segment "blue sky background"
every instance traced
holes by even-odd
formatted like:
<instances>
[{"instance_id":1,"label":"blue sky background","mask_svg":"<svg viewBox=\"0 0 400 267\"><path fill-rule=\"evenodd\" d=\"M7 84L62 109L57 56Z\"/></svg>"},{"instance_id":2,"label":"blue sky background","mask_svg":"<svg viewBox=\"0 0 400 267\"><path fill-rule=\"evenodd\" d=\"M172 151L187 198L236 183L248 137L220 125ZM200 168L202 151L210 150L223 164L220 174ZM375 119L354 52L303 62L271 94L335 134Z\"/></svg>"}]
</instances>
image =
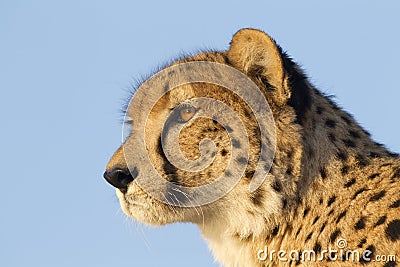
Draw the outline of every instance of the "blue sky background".
<instances>
[{"instance_id":1,"label":"blue sky background","mask_svg":"<svg viewBox=\"0 0 400 267\"><path fill-rule=\"evenodd\" d=\"M399 125L399 49L400 1L394 1L323 1L196 1L107 1L1 0L0 5L0 117L1 124L0 153L1 170L0 203L0 266L146 266L202 266L217 266L195 226L187 224L177 224L159 228L151 228L133 222L122 214L113 188L104 181L102 176L106 163L121 141L120 108L129 86L134 79L146 74L160 64L182 52L206 48L226 49L232 35L241 27L255 27L267 31L305 68L313 83L324 92L336 95L339 103L353 114L373 135L375 139L388 145L393 151L400 152Z\"/></svg>"}]
</instances>

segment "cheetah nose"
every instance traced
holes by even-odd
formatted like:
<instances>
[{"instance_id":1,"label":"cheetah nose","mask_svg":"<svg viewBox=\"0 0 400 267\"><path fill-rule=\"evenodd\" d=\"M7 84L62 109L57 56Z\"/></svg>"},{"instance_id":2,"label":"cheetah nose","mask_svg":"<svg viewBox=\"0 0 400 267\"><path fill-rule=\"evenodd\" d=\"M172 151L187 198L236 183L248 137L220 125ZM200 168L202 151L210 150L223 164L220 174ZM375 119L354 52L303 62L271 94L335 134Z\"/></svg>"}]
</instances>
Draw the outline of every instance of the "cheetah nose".
<instances>
[{"instance_id":1,"label":"cheetah nose","mask_svg":"<svg viewBox=\"0 0 400 267\"><path fill-rule=\"evenodd\" d=\"M131 182L138 176L138 171L136 167L131 172L127 169L117 168L111 169L110 171L106 171L103 175L107 182L109 183L113 186L119 189L123 192L126 192L129 184Z\"/></svg>"}]
</instances>

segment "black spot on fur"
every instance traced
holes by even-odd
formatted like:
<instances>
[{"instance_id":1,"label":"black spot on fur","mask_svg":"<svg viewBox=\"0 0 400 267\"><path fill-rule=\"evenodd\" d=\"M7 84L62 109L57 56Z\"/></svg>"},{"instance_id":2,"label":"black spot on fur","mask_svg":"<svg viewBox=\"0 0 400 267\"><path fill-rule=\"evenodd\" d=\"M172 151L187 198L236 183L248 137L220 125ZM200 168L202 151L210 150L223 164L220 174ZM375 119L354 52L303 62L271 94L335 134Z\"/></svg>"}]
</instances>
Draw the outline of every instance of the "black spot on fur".
<instances>
[{"instance_id":1,"label":"black spot on fur","mask_svg":"<svg viewBox=\"0 0 400 267\"><path fill-rule=\"evenodd\" d=\"M349 133L351 136L358 139L361 138L360 134L358 132L351 130L350 129Z\"/></svg>"},{"instance_id":2,"label":"black spot on fur","mask_svg":"<svg viewBox=\"0 0 400 267\"><path fill-rule=\"evenodd\" d=\"M383 190L382 191L375 195L370 198L370 201L376 201L380 199L384 196L385 196L386 192L387 191Z\"/></svg>"},{"instance_id":3,"label":"black spot on fur","mask_svg":"<svg viewBox=\"0 0 400 267\"><path fill-rule=\"evenodd\" d=\"M334 213L334 209L330 210L330 212L328 214L328 216L330 216Z\"/></svg>"},{"instance_id":4,"label":"black spot on fur","mask_svg":"<svg viewBox=\"0 0 400 267\"><path fill-rule=\"evenodd\" d=\"M299 234L301 230L301 228L299 228L296 233L295 235L296 239Z\"/></svg>"},{"instance_id":5,"label":"black spot on fur","mask_svg":"<svg viewBox=\"0 0 400 267\"><path fill-rule=\"evenodd\" d=\"M289 166L286 171L286 174L291 175L293 170L291 166Z\"/></svg>"},{"instance_id":6,"label":"black spot on fur","mask_svg":"<svg viewBox=\"0 0 400 267\"><path fill-rule=\"evenodd\" d=\"M364 188L360 188L362 189L357 190L354 194L352 198L353 201L357 196L367 190Z\"/></svg>"},{"instance_id":7,"label":"black spot on fur","mask_svg":"<svg viewBox=\"0 0 400 267\"><path fill-rule=\"evenodd\" d=\"M263 203L264 193L262 189L258 188L258 189L250 194L250 199L254 205L259 206L261 206Z\"/></svg>"},{"instance_id":8,"label":"black spot on fur","mask_svg":"<svg viewBox=\"0 0 400 267\"><path fill-rule=\"evenodd\" d=\"M245 176L248 180L249 179L253 178L255 171L253 170L249 171L245 171Z\"/></svg>"},{"instance_id":9,"label":"black spot on fur","mask_svg":"<svg viewBox=\"0 0 400 267\"><path fill-rule=\"evenodd\" d=\"M241 146L240 142L238 140L234 139L232 139L232 146L236 148L240 148Z\"/></svg>"},{"instance_id":10,"label":"black spot on fur","mask_svg":"<svg viewBox=\"0 0 400 267\"><path fill-rule=\"evenodd\" d=\"M355 146L356 148L356 145L354 141L349 139L346 139L342 140L344 144L348 147L354 148Z\"/></svg>"},{"instance_id":11,"label":"black spot on fur","mask_svg":"<svg viewBox=\"0 0 400 267\"><path fill-rule=\"evenodd\" d=\"M341 171L342 175L346 175L349 171L349 167L346 165L344 165L341 169Z\"/></svg>"},{"instance_id":12,"label":"black spot on fur","mask_svg":"<svg viewBox=\"0 0 400 267\"><path fill-rule=\"evenodd\" d=\"M323 232L326 226L326 223L325 223L321 226L320 230L320 234Z\"/></svg>"},{"instance_id":13,"label":"black spot on fur","mask_svg":"<svg viewBox=\"0 0 400 267\"><path fill-rule=\"evenodd\" d=\"M345 121L346 124L350 125L351 124L351 120L347 117L343 116L341 116L341 118L344 122Z\"/></svg>"},{"instance_id":14,"label":"black spot on fur","mask_svg":"<svg viewBox=\"0 0 400 267\"><path fill-rule=\"evenodd\" d=\"M303 216L303 217L307 216L308 212L309 214L310 209L311 208L307 207L304 209Z\"/></svg>"},{"instance_id":15,"label":"black spot on fur","mask_svg":"<svg viewBox=\"0 0 400 267\"><path fill-rule=\"evenodd\" d=\"M316 242L313 248L313 251L317 254L319 254L321 252L321 248L322 248L320 243L318 242Z\"/></svg>"},{"instance_id":16,"label":"black spot on fur","mask_svg":"<svg viewBox=\"0 0 400 267\"><path fill-rule=\"evenodd\" d=\"M319 106L316 108L317 115L318 114L322 114L322 113L324 110L324 108Z\"/></svg>"},{"instance_id":17,"label":"black spot on fur","mask_svg":"<svg viewBox=\"0 0 400 267\"><path fill-rule=\"evenodd\" d=\"M318 221L320 217L318 216L316 216L313 221L312 224L313 225Z\"/></svg>"},{"instance_id":18,"label":"black spot on fur","mask_svg":"<svg viewBox=\"0 0 400 267\"><path fill-rule=\"evenodd\" d=\"M282 199L282 207L284 210L287 206L287 201L284 197L284 199Z\"/></svg>"},{"instance_id":19,"label":"black spot on fur","mask_svg":"<svg viewBox=\"0 0 400 267\"><path fill-rule=\"evenodd\" d=\"M379 153L371 151L369 154L369 156L373 158L377 158L381 156Z\"/></svg>"},{"instance_id":20,"label":"black spot on fur","mask_svg":"<svg viewBox=\"0 0 400 267\"><path fill-rule=\"evenodd\" d=\"M368 159L367 159L362 155L356 155L356 158L358 166L363 167L367 166L370 163Z\"/></svg>"},{"instance_id":21,"label":"black spot on fur","mask_svg":"<svg viewBox=\"0 0 400 267\"><path fill-rule=\"evenodd\" d=\"M278 193L282 191L282 185L280 181L276 179L272 184L272 188L277 192L278 192Z\"/></svg>"},{"instance_id":22,"label":"black spot on fur","mask_svg":"<svg viewBox=\"0 0 400 267\"><path fill-rule=\"evenodd\" d=\"M324 179L327 177L326 170L325 168L321 168L320 170L321 178Z\"/></svg>"},{"instance_id":23,"label":"black spot on fur","mask_svg":"<svg viewBox=\"0 0 400 267\"><path fill-rule=\"evenodd\" d=\"M396 208L400 207L400 199L398 199L398 200L392 203L389 207L392 208Z\"/></svg>"},{"instance_id":24,"label":"black spot on fur","mask_svg":"<svg viewBox=\"0 0 400 267\"><path fill-rule=\"evenodd\" d=\"M251 116L251 112L250 114L249 110L245 109L242 111L244 111L244 115L248 118L252 117Z\"/></svg>"},{"instance_id":25,"label":"black spot on fur","mask_svg":"<svg viewBox=\"0 0 400 267\"><path fill-rule=\"evenodd\" d=\"M384 216L380 217L376 223L375 222L374 227L384 224L387 218L387 216Z\"/></svg>"},{"instance_id":26,"label":"black spot on fur","mask_svg":"<svg viewBox=\"0 0 400 267\"><path fill-rule=\"evenodd\" d=\"M395 261L388 261L382 266L385 267L396 267L397 266Z\"/></svg>"},{"instance_id":27,"label":"black spot on fur","mask_svg":"<svg viewBox=\"0 0 400 267\"><path fill-rule=\"evenodd\" d=\"M341 231L338 229L336 229L330 236L330 242L334 242L339 235L341 234Z\"/></svg>"},{"instance_id":28,"label":"black spot on fur","mask_svg":"<svg viewBox=\"0 0 400 267\"><path fill-rule=\"evenodd\" d=\"M346 210L344 211L338 215L337 220L336 218L336 223L340 223L338 222L346 215L347 211Z\"/></svg>"},{"instance_id":29,"label":"black spot on fur","mask_svg":"<svg viewBox=\"0 0 400 267\"><path fill-rule=\"evenodd\" d=\"M361 217L356 223L354 226L355 230L360 230L365 228L365 217Z\"/></svg>"},{"instance_id":30,"label":"black spot on fur","mask_svg":"<svg viewBox=\"0 0 400 267\"><path fill-rule=\"evenodd\" d=\"M338 158L343 161L347 161L348 157L348 156L345 152L341 151L337 153Z\"/></svg>"},{"instance_id":31,"label":"black spot on fur","mask_svg":"<svg viewBox=\"0 0 400 267\"><path fill-rule=\"evenodd\" d=\"M331 206L335 201L336 200L336 196L334 195L331 197L330 197L327 203L327 207Z\"/></svg>"},{"instance_id":32,"label":"black spot on fur","mask_svg":"<svg viewBox=\"0 0 400 267\"><path fill-rule=\"evenodd\" d=\"M228 152L226 149L222 149L221 151L221 155L224 156L226 156Z\"/></svg>"},{"instance_id":33,"label":"black spot on fur","mask_svg":"<svg viewBox=\"0 0 400 267\"><path fill-rule=\"evenodd\" d=\"M243 157L239 157L237 160L238 163L239 161L239 163L244 165L248 163L247 159Z\"/></svg>"},{"instance_id":34,"label":"black spot on fur","mask_svg":"<svg viewBox=\"0 0 400 267\"><path fill-rule=\"evenodd\" d=\"M202 132L204 133L207 133L213 130L209 127L210 128L204 129L203 130Z\"/></svg>"},{"instance_id":35,"label":"black spot on fur","mask_svg":"<svg viewBox=\"0 0 400 267\"><path fill-rule=\"evenodd\" d=\"M336 140L336 138L334 134L333 133L329 133L328 135L328 139L329 138L331 142L335 142Z\"/></svg>"},{"instance_id":36,"label":"black spot on fur","mask_svg":"<svg viewBox=\"0 0 400 267\"><path fill-rule=\"evenodd\" d=\"M369 181L370 180L374 180L373 179L379 176L379 173L375 173L368 176Z\"/></svg>"},{"instance_id":37,"label":"black spot on fur","mask_svg":"<svg viewBox=\"0 0 400 267\"><path fill-rule=\"evenodd\" d=\"M385 232L387 236L390 240L394 242L395 241L400 239L400 221L399 219L395 219L397 220L394 220L389 223Z\"/></svg>"},{"instance_id":38,"label":"black spot on fur","mask_svg":"<svg viewBox=\"0 0 400 267\"><path fill-rule=\"evenodd\" d=\"M276 236L278 234L279 230L279 226L277 226L273 229L272 234L272 236Z\"/></svg>"},{"instance_id":39,"label":"black spot on fur","mask_svg":"<svg viewBox=\"0 0 400 267\"><path fill-rule=\"evenodd\" d=\"M310 232L307 236L305 240L306 243L312 236L313 232Z\"/></svg>"},{"instance_id":40,"label":"black spot on fur","mask_svg":"<svg viewBox=\"0 0 400 267\"><path fill-rule=\"evenodd\" d=\"M331 119L327 119L325 122L325 125L331 128L334 128L336 126L336 122L335 121Z\"/></svg>"},{"instance_id":41,"label":"black spot on fur","mask_svg":"<svg viewBox=\"0 0 400 267\"><path fill-rule=\"evenodd\" d=\"M366 241L366 237L362 238L357 246L357 247L362 248L364 244L365 244L367 240Z\"/></svg>"},{"instance_id":42,"label":"black spot on fur","mask_svg":"<svg viewBox=\"0 0 400 267\"><path fill-rule=\"evenodd\" d=\"M268 164L267 163L264 167L264 170L269 172L269 173L273 174L273 166L271 166Z\"/></svg>"},{"instance_id":43,"label":"black spot on fur","mask_svg":"<svg viewBox=\"0 0 400 267\"><path fill-rule=\"evenodd\" d=\"M345 183L344 187L347 188L348 188L354 184L355 184L356 180L355 178L354 178L350 180Z\"/></svg>"}]
</instances>

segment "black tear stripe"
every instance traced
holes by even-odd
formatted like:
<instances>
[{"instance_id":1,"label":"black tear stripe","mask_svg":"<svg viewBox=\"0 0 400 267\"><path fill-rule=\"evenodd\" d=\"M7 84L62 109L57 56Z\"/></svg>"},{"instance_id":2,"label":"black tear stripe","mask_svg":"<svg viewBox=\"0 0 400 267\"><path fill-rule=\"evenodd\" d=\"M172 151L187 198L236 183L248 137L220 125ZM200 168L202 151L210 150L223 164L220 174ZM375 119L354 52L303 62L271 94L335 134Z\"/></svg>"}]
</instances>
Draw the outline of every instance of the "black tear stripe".
<instances>
[{"instance_id":1,"label":"black tear stripe","mask_svg":"<svg viewBox=\"0 0 400 267\"><path fill-rule=\"evenodd\" d=\"M167 202L173 205L177 205L186 203L188 200L186 194L185 196L185 192L180 192L182 191L177 189L177 188L180 184L179 178L177 172L177 168L169 162L165 155L165 154L162 147L161 136L158 140L157 146L157 150L163 161L162 167L164 172L168 177L168 181L172 183L173 185L168 186L168 188L166 188L166 198Z\"/></svg>"},{"instance_id":2,"label":"black tear stripe","mask_svg":"<svg viewBox=\"0 0 400 267\"><path fill-rule=\"evenodd\" d=\"M161 136L158 140L157 147L157 151L162 158L163 162L163 163L162 167L164 172L170 179L169 181L173 183L178 185L178 181L177 168L168 161L162 147Z\"/></svg>"}]
</instances>

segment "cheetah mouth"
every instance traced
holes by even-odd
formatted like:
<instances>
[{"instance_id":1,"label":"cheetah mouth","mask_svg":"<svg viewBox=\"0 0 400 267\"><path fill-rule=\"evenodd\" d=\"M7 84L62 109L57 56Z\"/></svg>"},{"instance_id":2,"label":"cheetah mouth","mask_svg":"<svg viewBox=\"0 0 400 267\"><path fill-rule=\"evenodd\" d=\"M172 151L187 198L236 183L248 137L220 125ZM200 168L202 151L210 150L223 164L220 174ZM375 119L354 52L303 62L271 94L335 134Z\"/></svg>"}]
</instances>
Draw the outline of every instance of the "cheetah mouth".
<instances>
[{"instance_id":1,"label":"cheetah mouth","mask_svg":"<svg viewBox=\"0 0 400 267\"><path fill-rule=\"evenodd\" d=\"M132 196L127 194L126 192L122 192L117 190L117 197L119 201L122 208L125 209L129 209L129 207L134 206L138 206L141 204L136 201L132 201Z\"/></svg>"},{"instance_id":2,"label":"cheetah mouth","mask_svg":"<svg viewBox=\"0 0 400 267\"><path fill-rule=\"evenodd\" d=\"M127 207L139 207L144 208L148 206L146 199L142 199L138 196L133 193L122 193L122 192L117 194L119 200L121 204L121 205L125 205Z\"/></svg>"},{"instance_id":3,"label":"cheetah mouth","mask_svg":"<svg viewBox=\"0 0 400 267\"><path fill-rule=\"evenodd\" d=\"M144 205L138 202L139 201L134 201L124 198L123 200L126 204L134 206L138 206L139 205L143 206Z\"/></svg>"}]
</instances>

